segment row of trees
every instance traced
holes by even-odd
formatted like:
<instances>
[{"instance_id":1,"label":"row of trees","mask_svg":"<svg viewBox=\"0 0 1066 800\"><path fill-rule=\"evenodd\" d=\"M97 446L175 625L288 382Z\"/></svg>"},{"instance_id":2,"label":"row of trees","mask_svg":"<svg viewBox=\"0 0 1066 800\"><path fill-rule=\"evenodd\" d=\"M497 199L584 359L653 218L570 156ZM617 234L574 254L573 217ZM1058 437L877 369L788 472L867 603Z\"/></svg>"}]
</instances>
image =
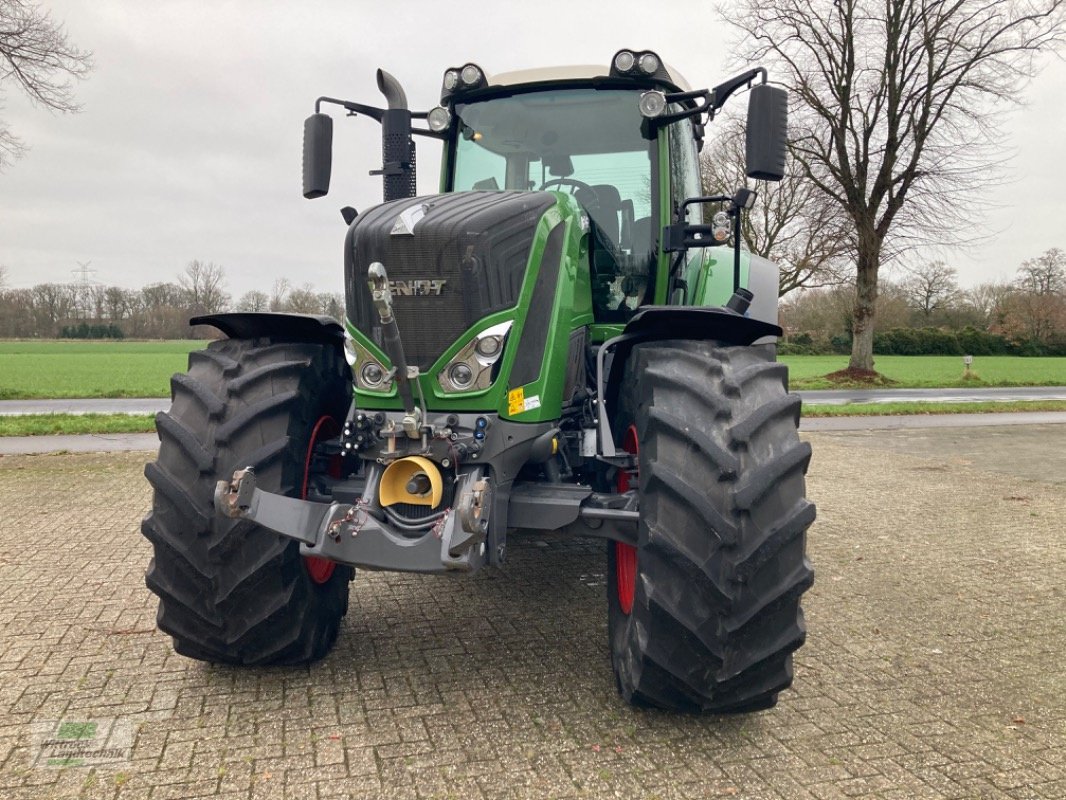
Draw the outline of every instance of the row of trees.
<instances>
[{"instance_id":1,"label":"row of trees","mask_svg":"<svg viewBox=\"0 0 1066 800\"><path fill-rule=\"evenodd\" d=\"M1054 247L1038 257L1022 263L1013 281L984 283L968 290L960 288L956 269L938 261L905 272L900 280L882 280L877 301L878 332L873 342L876 353L956 352L957 348L975 355L996 352L1031 354L1066 355L1066 252ZM855 296L854 286L845 284L792 294L782 304L782 323L792 346L802 352L851 352Z\"/></svg>"},{"instance_id":2,"label":"row of trees","mask_svg":"<svg viewBox=\"0 0 1066 800\"><path fill-rule=\"evenodd\" d=\"M156 283L137 289L86 283L43 283L27 289L6 288L4 268L0 266L0 337L43 338L66 336L81 338L185 338L211 335L210 330L189 328L188 319L193 316L231 310L328 314L339 318L343 316L343 301L340 294L317 292L309 285L293 288L285 278L275 281L270 291L250 290L234 301L225 290L224 271L220 265L194 259L173 282Z\"/></svg>"}]
</instances>

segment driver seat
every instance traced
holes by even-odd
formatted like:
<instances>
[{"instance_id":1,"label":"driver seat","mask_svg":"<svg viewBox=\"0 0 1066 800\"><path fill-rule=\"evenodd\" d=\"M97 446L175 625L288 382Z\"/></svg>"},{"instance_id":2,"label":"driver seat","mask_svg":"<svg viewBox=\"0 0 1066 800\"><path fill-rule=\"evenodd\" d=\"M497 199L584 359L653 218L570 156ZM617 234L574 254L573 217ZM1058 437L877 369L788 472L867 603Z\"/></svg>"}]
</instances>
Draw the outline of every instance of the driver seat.
<instances>
[{"instance_id":1,"label":"driver seat","mask_svg":"<svg viewBox=\"0 0 1066 800\"><path fill-rule=\"evenodd\" d=\"M580 188L575 191L575 197L588 212L591 218L601 230L605 239L618 249L620 243L622 201L618 190L615 186L608 184L591 185L588 189Z\"/></svg>"}]
</instances>

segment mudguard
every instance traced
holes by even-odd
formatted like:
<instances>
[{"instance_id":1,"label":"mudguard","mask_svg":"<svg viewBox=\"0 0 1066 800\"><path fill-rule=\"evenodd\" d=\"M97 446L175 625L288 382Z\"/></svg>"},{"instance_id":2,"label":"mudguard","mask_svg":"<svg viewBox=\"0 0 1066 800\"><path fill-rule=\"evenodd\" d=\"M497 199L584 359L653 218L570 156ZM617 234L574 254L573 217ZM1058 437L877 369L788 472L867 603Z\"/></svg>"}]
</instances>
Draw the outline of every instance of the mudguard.
<instances>
[{"instance_id":1,"label":"mudguard","mask_svg":"<svg viewBox=\"0 0 1066 800\"><path fill-rule=\"evenodd\" d=\"M338 321L329 316L268 312L233 312L198 316L190 319L190 325L212 325L230 338L246 339L270 337L286 341L332 343L339 344L343 342L344 329Z\"/></svg>"}]
</instances>

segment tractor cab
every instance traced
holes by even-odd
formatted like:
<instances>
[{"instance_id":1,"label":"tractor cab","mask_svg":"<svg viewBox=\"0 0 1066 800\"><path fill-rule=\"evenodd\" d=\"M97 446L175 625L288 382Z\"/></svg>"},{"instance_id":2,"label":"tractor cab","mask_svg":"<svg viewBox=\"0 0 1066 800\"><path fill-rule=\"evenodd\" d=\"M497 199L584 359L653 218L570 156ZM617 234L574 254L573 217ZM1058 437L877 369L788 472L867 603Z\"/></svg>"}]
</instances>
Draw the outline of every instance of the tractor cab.
<instances>
[{"instance_id":1,"label":"tractor cab","mask_svg":"<svg viewBox=\"0 0 1066 800\"><path fill-rule=\"evenodd\" d=\"M444 179L446 191L487 190L554 191L571 195L584 211L589 231L589 260L596 318L625 320L646 298L653 285L657 257L654 232L658 218L653 186L658 166L658 151L638 110L639 88L578 86L554 87L455 103L455 129L448 144L448 156Z\"/></svg>"}]
</instances>

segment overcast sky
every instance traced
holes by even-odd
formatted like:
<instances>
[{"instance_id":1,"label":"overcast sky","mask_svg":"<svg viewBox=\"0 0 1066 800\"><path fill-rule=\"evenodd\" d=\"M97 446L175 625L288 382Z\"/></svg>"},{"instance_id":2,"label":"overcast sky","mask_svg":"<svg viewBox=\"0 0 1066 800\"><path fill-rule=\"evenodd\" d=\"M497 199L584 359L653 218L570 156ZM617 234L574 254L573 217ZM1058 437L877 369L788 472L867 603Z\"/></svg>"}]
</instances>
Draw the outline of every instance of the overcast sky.
<instances>
[{"instance_id":1,"label":"overcast sky","mask_svg":"<svg viewBox=\"0 0 1066 800\"><path fill-rule=\"evenodd\" d=\"M620 46L654 49L700 88L726 78L725 35L708 3L669 0L652 8L645 2L582 3L541 0L532 4L354 0L310 3L94 1L45 3L65 23L72 42L94 52L95 70L76 90L84 112L62 116L31 107L6 84L2 116L32 149L0 177L0 258L12 286L69 281L79 262L91 261L95 281L132 287L174 278L189 260L199 258L224 265L228 289L235 297L252 288L267 290L277 277L335 292L342 289L343 204L363 210L381 199L380 179L366 174L380 165L379 128L369 119L336 121L333 182L328 197L309 202L300 196L301 124L320 94L379 104L373 69L383 66L404 84L412 108L424 111L436 103L443 69L474 60L491 73L552 64L606 63ZM1066 246L1066 113L1066 65L1053 60L1029 89L1027 107L1011 110L1004 150L1017 151L1009 169L1015 182L999 191L1001 206L986 222L1001 234L992 245L948 255L965 285L1012 276L1019 263L1054 246ZM419 192L435 192L439 144L419 138Z\"/></svg>"}]
</instances>

